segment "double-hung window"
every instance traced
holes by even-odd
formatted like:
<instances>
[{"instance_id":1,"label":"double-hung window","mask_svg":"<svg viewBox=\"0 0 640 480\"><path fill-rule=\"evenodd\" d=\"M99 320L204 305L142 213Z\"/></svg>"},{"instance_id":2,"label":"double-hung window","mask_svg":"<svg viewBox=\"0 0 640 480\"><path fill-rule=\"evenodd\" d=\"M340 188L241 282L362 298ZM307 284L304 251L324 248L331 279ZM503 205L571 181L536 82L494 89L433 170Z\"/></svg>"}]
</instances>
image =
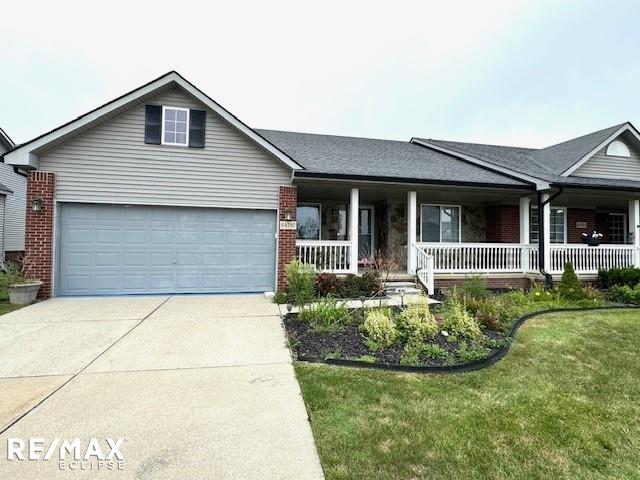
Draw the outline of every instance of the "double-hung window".
<instances>
[{"instance_id":1,"label":"double-hung window","mask_svg":"<svg viewBox=\"0 0 640 480\"><path fill-rule=\"evenodd\" d=\"M460 242L461 223L460 222L460 206L438 205L421 205L421 242L449 242L456 243Z\"/></svg>"},{"instance_id":2,"label":"double-hung window","mask_svg":"<svg viewBox=\"0 0 640 480\"><path fill-rule=\"evenodd\" d=\"M305 240L320 240L321 230L321 208L320 204L310 204L298 204L296 213L297 227L297 238Z\"/></svg>"},{"instance_id":3,"label":"double-hung window","mask_svg":"<svg viewBox=\"0 0 640 480\"><path fill-rule=\"evenodd\" d=\"M626 243L626 232L627 228L626 221L626 214L622 213L609 213L609 235L608 242L614 244L622 244Z\"/></svg>"},{"instance_id":4,"label":"double-hung window","mask_svg":"<svg viewBox=\"0 0 640 480\"><path fill-rule=\"evenodd\" d=\"M189 146L189 109L175 107L163 106L162 115L162 123L163 127L162 134L162 144L168 145Z\"/></svg>"},{"instance_id":5,"label":"double-hung window","mask_svg":"<svg viewBox=\"0 0 640 480\"><path fill-rule=\"evenodd\" d=\"M551 243L566 243L566 228L567 224L566 219L566 209L563 207L550 207L550 235ZM530 243L538 243L539 239L539 213L537 207L532 207L530 211Z\"/></svg>"}]
</instances>

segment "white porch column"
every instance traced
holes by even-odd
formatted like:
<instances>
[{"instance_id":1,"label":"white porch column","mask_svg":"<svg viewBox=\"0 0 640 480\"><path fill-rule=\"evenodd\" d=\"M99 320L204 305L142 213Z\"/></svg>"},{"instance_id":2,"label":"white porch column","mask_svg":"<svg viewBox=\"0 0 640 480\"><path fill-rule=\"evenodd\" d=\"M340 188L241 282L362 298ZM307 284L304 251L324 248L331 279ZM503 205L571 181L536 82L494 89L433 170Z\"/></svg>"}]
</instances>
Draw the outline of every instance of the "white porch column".
<instances>
[{"instance_id":1,"label":"white porch column","mask_svg":"<svg viewBox=\"0 0 640 480\"><path fill-rule=\"evenodd\" d=\"M523 245L528 245L530 242L530 197L521 197L519 203L519 242ZM530 250L527 248L522 248L521 253L521 268L524 273L528 272L530 269Z\"/></svg>"},{"instance_id":2,"label":"white porch column","mask_svg":"<svg viewBox=\"0 0 640 480\"><path fill-rule=\"evenodd\" d=\"M542 194L542 202L548 202L543 205L542 212L539 212L539 220L542 226L544 255L544 263L542 267L545 272L550 273L552 264L551 262L550 217L550 210L551 206L549 201L548 203L549 194Z\"/></svg>"},{"instance_id":3,"label":"white porch column","mask_svg":"<svg viewBox=\"0 0 640 480\"><path fill-rule=\"evenodd\" d=\"M407 273L412 274L416 274L417 262L416 253L412 245L417 241L416 229L417 219L417 193L414 191L409 191L407 195Z\"/></svg>"},{"instance_id":4,"label":"white porch column","mask_svg":"<svg viewBox=\"0 0 640 480\"><path fill-rule=\"evenodd\" d=\"M640 200L630 200L628 203L628 230L631 235L632 243L634 247L634 267L640 267Z\"/></svg>"},{"instance_id":5,"label":"white porch column","mask_svg":"<svg viewBox=\"0 0 640 480\"><path fill-rule=\"evenodd\" d=\"M359 227L359 188L352 188L350 193L349 230L349 237L351 242L350 261L350 269L352 273L357 274L358 270L359 244L358 245Z\"/></svg>"}]
</instances>

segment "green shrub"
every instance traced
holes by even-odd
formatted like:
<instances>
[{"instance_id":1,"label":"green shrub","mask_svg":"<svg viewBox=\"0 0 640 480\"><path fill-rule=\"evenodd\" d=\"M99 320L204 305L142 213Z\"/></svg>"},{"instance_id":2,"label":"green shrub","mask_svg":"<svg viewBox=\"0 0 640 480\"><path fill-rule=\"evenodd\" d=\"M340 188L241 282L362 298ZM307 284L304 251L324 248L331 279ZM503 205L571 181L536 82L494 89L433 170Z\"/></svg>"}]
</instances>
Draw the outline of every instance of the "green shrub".
<instances>
[{"instance_id":1,"label":"green shrub","mask_svg":"<svg viewBox=\"0 0 640 480\"><path fill-rule=\"evenodd\" d=\"M582 286L574 270L572 263L566 262L564 267L564 271L562 275L561 280L558 286L558 289L562 297L567 300L580 300L584 298L584 294Z\"/></svg>"},{"instance_id":2,"label":"green shrub","mask_svg":"<svg viewBox=\"0 0 640 480\"><path fill-rule=\"evenodd\" d=\"M285 268L285 273L287 285L286 290L288 300L295 305L300 305L311 302L316 296L316 272L308 265L304 264L297 260L292 260Z\"/></svg>"},{"instance_id":3,"label":"green shrub","mask_svg":"<svg viewBox=\"0 0 640 480\"><path fill-rule=\"evenodd\" d=\"M420 348L416 345L410 344L405 346L403 355L400 359L400 365L410 365L415 366L420 364Z\"/></svg>"},{"instance_id":4,"label":"green shrub","mask_svg":"<svg viewBox=\"0 0 640 480\"><path fill-rule=\"evenodd\" d=\"M640 283L640 268L630 267L624 268L614 268L607 270L599 270L598 275L598 279L601 287L607 289L615 285L627 285L632 287Z\"/></svg>"},{"instance_id":5,"label":"green shrub","mask_svg":"<svg viewBox=\"0 0 640 480\"><path fill-rule=\"evenodd\" d=\"M349 320L349 312L345 303L336 300L332 298L325 298L314 304L302 307L298 315L299 322L305 322L310 324L315 331L334 331L344 326Z\"/></svg>"},{"instance_id":6,"label":"green shrub","mask_svg":"<svg viewBox=\"0 0 640 480\"><path fill-rule=\"evenodd\" d=\"M380 274L376 271L366 271L362 276L352 275L348 275L340 279L339 283L335 290L336 294L342 298L359 298L363 296L370 297L378 293L381 289Z\"/></svg>"},{"instance_id":7,"label":"green shrub","mask_svg":"<svg viewBox=\"0 0 640 480\"><path fill-rule=\"evenodd\" d=\"M396 321L399 332L404 341L418 344L423 342L434 336L438 333L438 326L429 309L429 306L425 303L416 303L409 306L397 316Z\"/></svg>"},{"instance_id":8,"label":"green shrub","mask_svg":"<svg viewBox=\"0 0 640 480\"><path fill-rule=\"evenodd\" d=\"M492 330L500 330L502 325L501 321L504 310L504 306L500 296L493 296L482 299L467 299L466 306L469 311L473 313L478 322L483 325Z\"/></svg>"},{"instance_id":9,"label":"green shrub","mask_svg":"<svg viewBox=\"0 0 640 480\"><path fill-rule=\"evenodd\" d=\"M460 344L458 349L456 353L462 362L466 363L481 360L487 358L491 354L491 350L480 344L469 344L463 340Z\"/></svg>"},{"instance_id":10,"label":"green shrub","mask_svg":"<svg viewBox=\"0 0 640 480\"><path fill-rule=\"evenodd\" d=\"M536 302L550 301L556 299L557 295L557 291L547 289L544 284L535 282L532 286L531 290L529 292L532 300Z\"/></svg>"},{"instance_id":11,"label":"green shrub","mask_svg":"<svg viewBox=\"0 0 640 480\"><path fill-rule=\"evenodd\" d=\"M583 289L584 299L593 301L597 302L601 302L604 298L604 292L595 287L591 285L586 285Z\"/></svg>"},{"instance_id":12,"label":"green shrub","mask_svg":"<svg viewBox=\"0 0 640 480\"><path fill-rule=\"evenodd\" d=\"M374 351L388 347L394 344L398 337L398 333L394 322L388 313L381 309L369 311L361 328L367 340L367 346Z\"/></svg>"},{"instance_id":13,"label":"green shrub","mask_svg":"<svg viewBox=\"0 0 640 480\"><path fill-rule=\"evenodd\" d=\"M286 292L278 292L274 295L273 300L273 302L277 304L284 304L288 302L288 298Z\"/></svg>"},{"instance_id":14,"label":"green shrub","mask_svg":"<svg viewBox=\"0 0 640 480\"><path fill-rule=\"evenodd\" d=\"M425 357L433 359L445 359L449 357L449 353L443 348L438 345L432 344L427 344L422 347L422 352Z\"/></svg>"},{"instance_id":15,"label":"green shrub","mask_svg":"<svg viewBox=\"0 0 640 480\"><path fill-rule=\"evenodd\" d=\"M469 299L482 299L486 298L489 294L486 281L483 277L477 276L470 276L466 277L460 289L460 293L464 298Z\"/></svg>"},{"instance_id":16,"label":"green shrub","mask_svg":"<svg viewBox=\"0 0 640 480\"><path fill-rule=\"evenodd\" d=\"M13 262L5 262L2 266L0 273L0 288L6 288L10 285L15 283L19 283L24 280L20 264Z\"/></svg>"},{"instance_id":17,"label":"green shrub","mask_svg":"<svg viewBox=\"0 0 640 480\"><path fill-rule=\"evenodd\" d=\"M454 297L445 300L444 311L444 319L442 327L445 330L451 335L457 338L468 338L473 339L478 337L481 333L480 328L478 323L466 309L462 301Z\"/></svg>"},{"instance_id":18,"label":"green shrub","mask_svg":"<svg viewBox=\"0 0 640 480\"><path fill-rule=\"evenodd\" d=\"M609 299L614 302L618 303L627 304L632 304L636 305L640 304L640 283L632 287L628 285L615 285L609 288L608 293Z\"/></svg>"}]
</instances>

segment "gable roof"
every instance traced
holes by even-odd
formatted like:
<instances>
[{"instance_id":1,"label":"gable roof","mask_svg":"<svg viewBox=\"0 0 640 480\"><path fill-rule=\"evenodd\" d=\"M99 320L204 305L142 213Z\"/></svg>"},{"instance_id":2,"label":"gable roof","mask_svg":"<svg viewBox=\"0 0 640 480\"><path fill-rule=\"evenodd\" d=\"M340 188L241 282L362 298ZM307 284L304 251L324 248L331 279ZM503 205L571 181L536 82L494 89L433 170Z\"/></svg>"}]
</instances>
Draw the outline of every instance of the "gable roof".
<instances>
[{"instance_id":1,"label":"gable roof","mask_svg":"<svg viewBox=\"0 0 640 480\"><path fill-rule=\"evenodd\" d=\"M256 130L264 137L284 151L304 167L304 171L296 172L295 177L321 177L362 179L393 182L474 185L520 188L532 188L529 182L483 168L455 157L424 148L405 141L399 141L268 130Z\"/></svg>"},{"instance_id":2,"label":"gable roof","mask_svg":"<svg viewBox=\"0 0 640 480\"><path fill-rule=\"evenodd\" d=\"M596 185L611 186L640 187L640 182L623 180L592 179L587 180L577 177L568 177L571 173L612 140L625 131L631 131L640 141L640 135L632 124L626 122L551 146L541 149L480 144L421 138L415 137L410 141L422 146L453 154L485 166L495 166L505 172L555 184L592 186Z\"/></svg>"},{"instance_id":3,"label":"gable roof","mask_svg":"<svg viewBox=\"0 0 640 480\"><path fill-rule=\"evenodd\" d=\"M5 149L9 150L13 148L15 144L14 143L5 131L1 128L0 129L0 144L2 144L5 148Z\"/></svg>"},{"instance_id":4,"label":"gable roof","mask_svg":"<svg viewBox=\"0 0 640 480\"><path fill-rule=\"evenodd\" d=\"M257 133L175 71L171 71L154 80L119 97L63 125L41 135L27 142L17 146L5 154L5 162L24 167L35 168L34 154L91 128L145 100L177 85L182 88L260 146L272 154L279 160L293 170L301 169L300 165L271 143Z\"/></svg>"}]
</instances>

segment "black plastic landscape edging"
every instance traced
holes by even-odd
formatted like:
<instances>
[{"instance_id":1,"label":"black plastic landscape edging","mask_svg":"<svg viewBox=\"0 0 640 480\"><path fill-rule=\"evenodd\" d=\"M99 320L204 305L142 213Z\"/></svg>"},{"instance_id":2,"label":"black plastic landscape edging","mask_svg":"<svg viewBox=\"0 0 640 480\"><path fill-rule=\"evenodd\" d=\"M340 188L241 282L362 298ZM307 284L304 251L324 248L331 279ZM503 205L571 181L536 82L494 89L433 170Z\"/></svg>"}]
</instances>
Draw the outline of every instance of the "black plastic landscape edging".
<instances>
[{"instance_id":1,"label":"black plastic landscape edging","mask_svg":"<svg viewBox=\"0 0 640 480\"><path fill-rule=\"evenodd\" d=\"M304 362L372 369L412 373L458 373L483 369L492 366L506 356L510 349L515 335L519 329L527 320L544 314L564 312L572 312L606 310L640 309L640 306L628 305L618 305L614 306L558 308L541 310L523 315L516 320L507 334L505 344L499 349L495 351L487 358L469 363L449 366L418 366L376 363L357 360L339 359L324 359L312 356L298 355L297 360Z\"/></svg>"}]
</instances>

